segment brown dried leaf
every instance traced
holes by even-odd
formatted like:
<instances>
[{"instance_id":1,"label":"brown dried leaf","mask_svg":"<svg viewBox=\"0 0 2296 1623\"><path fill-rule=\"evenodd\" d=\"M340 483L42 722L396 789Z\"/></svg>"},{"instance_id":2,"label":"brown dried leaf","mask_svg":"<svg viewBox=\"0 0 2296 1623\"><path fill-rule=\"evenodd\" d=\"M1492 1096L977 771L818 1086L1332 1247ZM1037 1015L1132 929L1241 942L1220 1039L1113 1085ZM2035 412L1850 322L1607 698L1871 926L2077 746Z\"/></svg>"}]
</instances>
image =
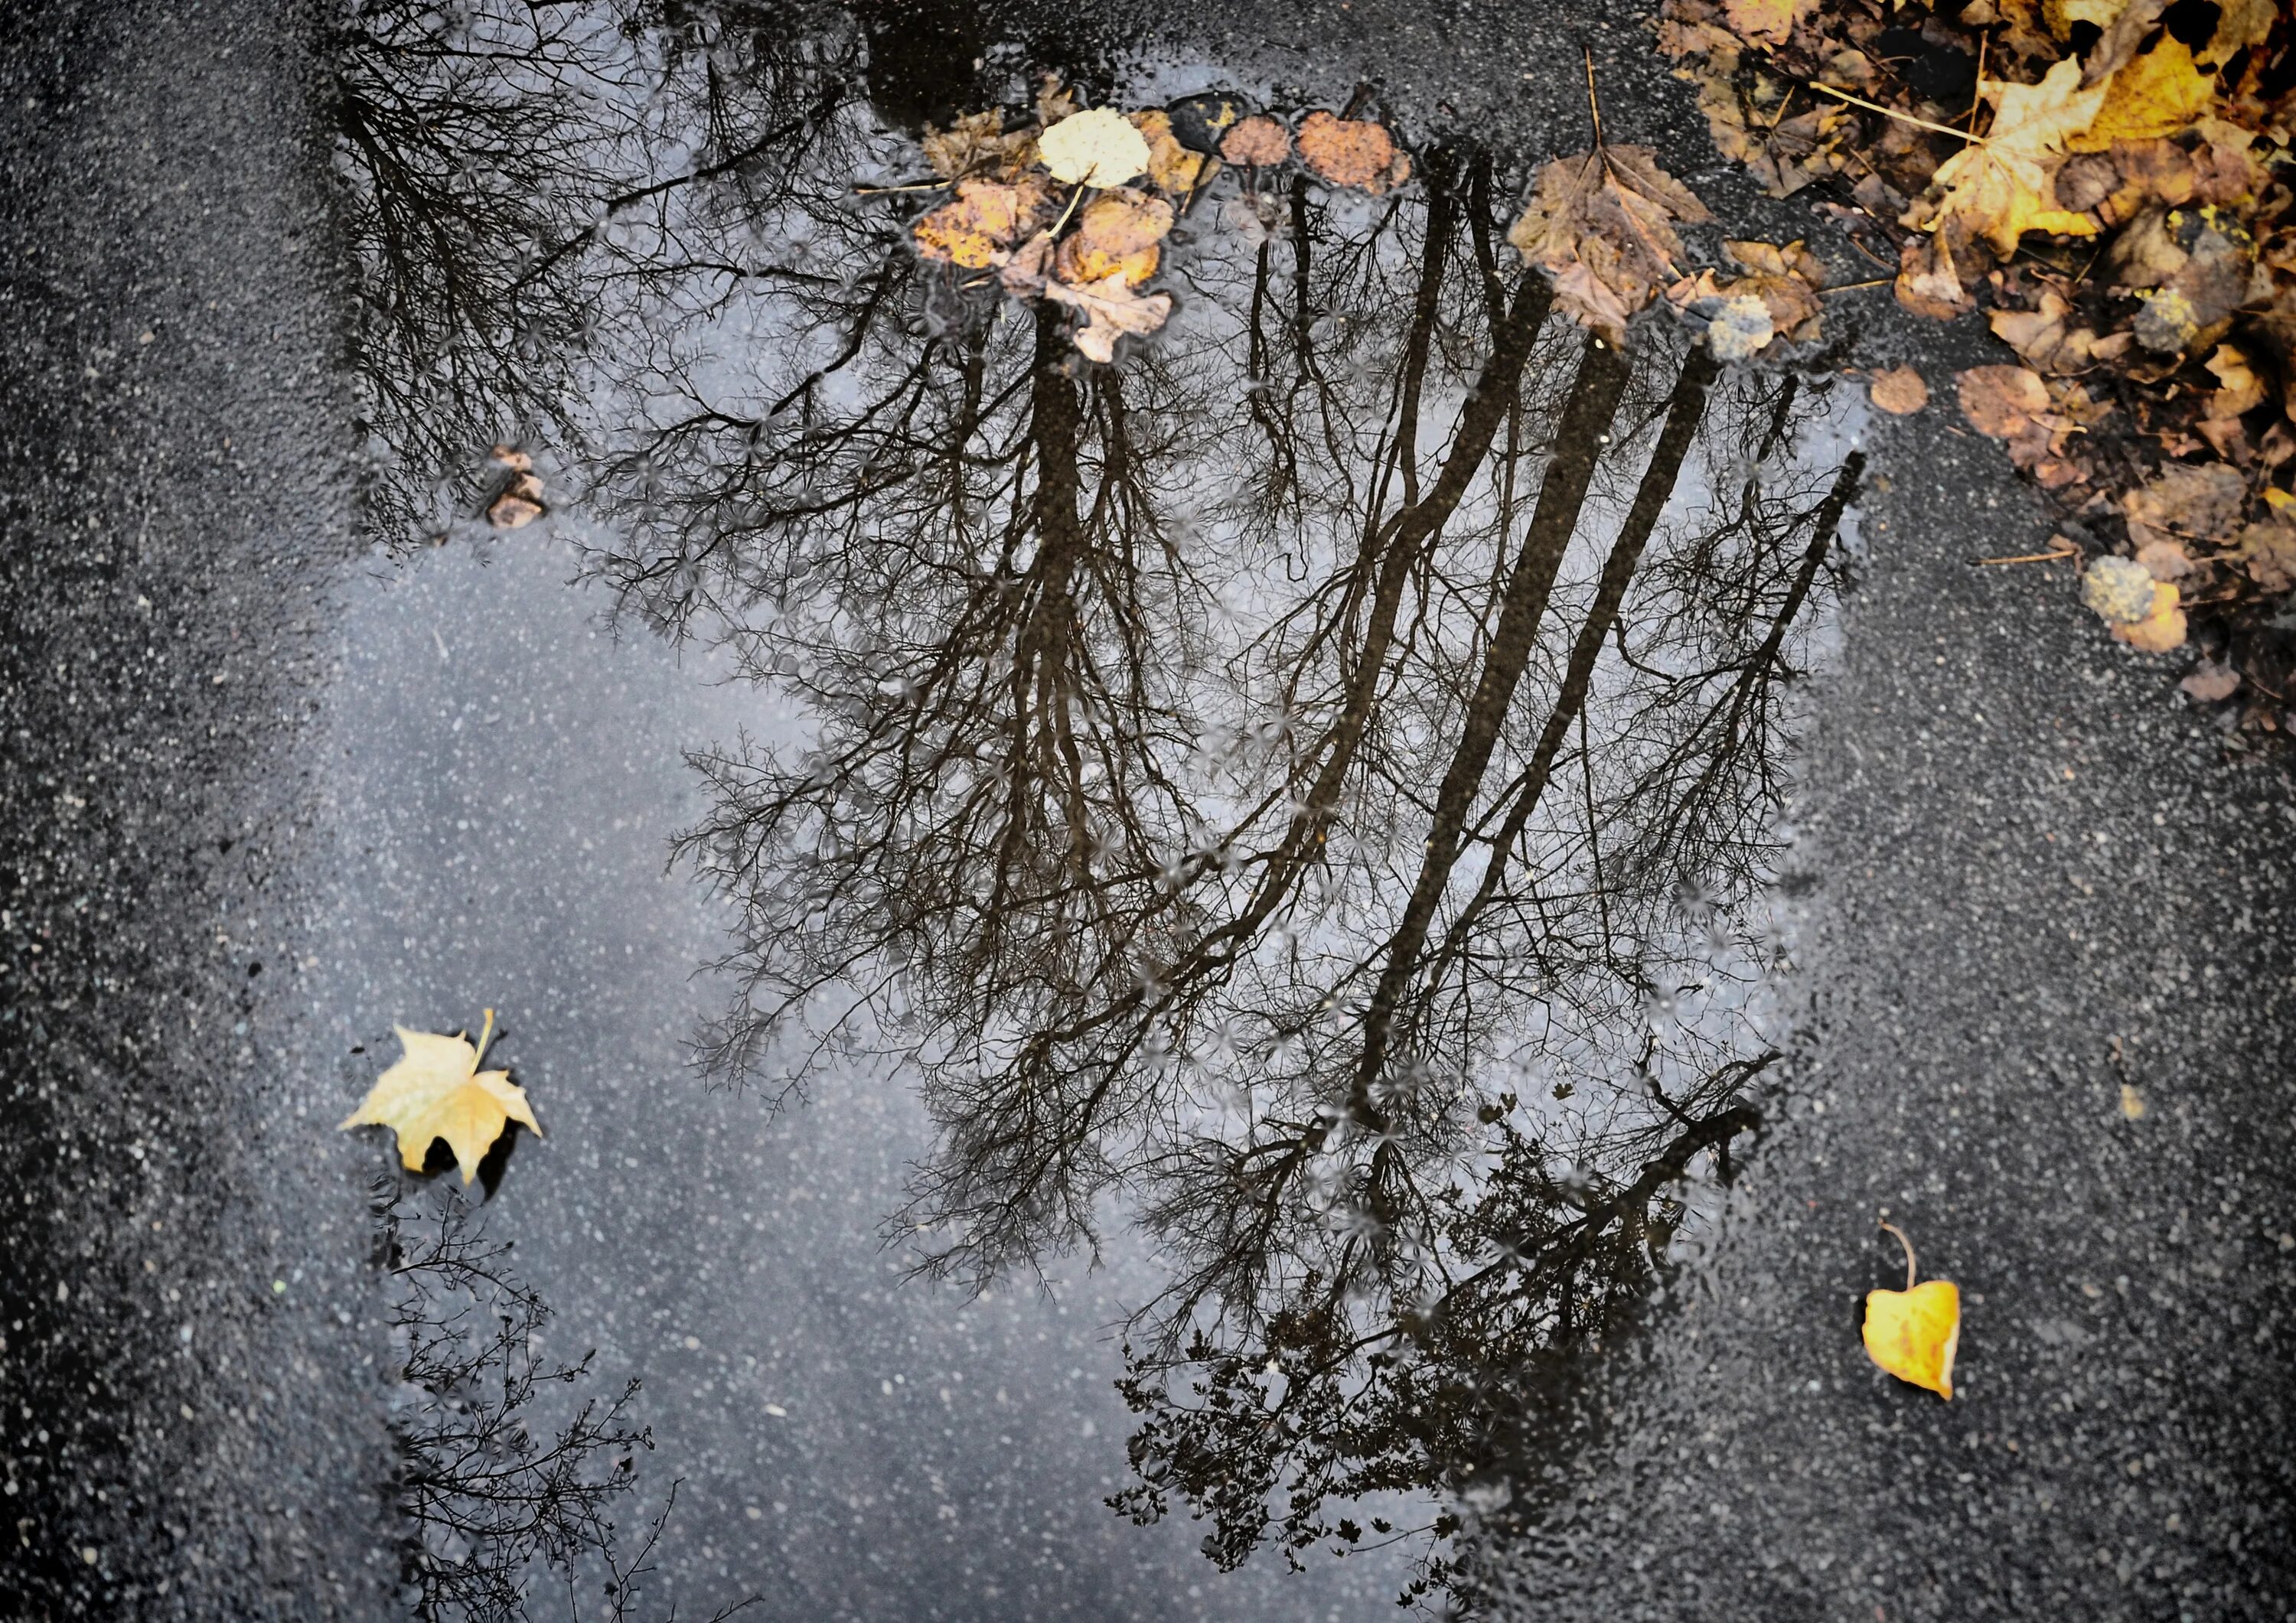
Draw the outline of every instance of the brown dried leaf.
<instances>
[{"instance_id":1,"label":"brown dried leaf","mask_svg":"<svg viewBox=\"0 0 2296 1623\"><path fill-rule=\"evenodd\" d=\"M1297 145L1301 160L1310 169L1332 184L1376 193L1384 193L1406 180L1410 173L1410 160L1399 151L1386 127L1374 120L1346 120L1320 110L1307 115L1297 134Z\"/></svg>"},{"instance_id":2,"label":"brown dried leaf","mask_svg":"<svg viewBox=\"0 0 2296 1623\"><path fill-rule=\"evenodd\" d=\"M2204 660L2178 685L2197 702L2215 703L2231 696L2242 684L2242 677L2239 672L2228 665Z\"/></svg>"},{"instance_id":3,"label":"brown dried leaf","mask_svg":"<svg viewBox=\"0 0 2296 1623\"><path fill-rule=\"evenodd\" d=\"M1256 114L1239 120L1220 141L1219 154L1228 164L1245 168L1274 166L1286 161L1292 152L1291 130L1280 120L1264 114Z\"/></svg>"},{"instance_id":4,"label":"brown dried leaf","mask_svg":"<svg viewBox=\"0 0 2296 1623\"><path fill-rule=\"evenodd\" d=\"M1767 45L1784 45L1796 23L1817 8L1817 0L1723 0L1723 9L1731 29L1747 41Z\"/></svg>"},{"instance_id":5,"label":"brown dried leaf","mask_svg":"<svg viewBox=\"0 0 2296 1623\"><path fill-rule=\"evenodd\" d=\"M1958 398L1964 418L1981 433L1995 438L2009 439L2030 427L2036 418L2048 412L2052 401L2040 374L2022 366L1990 365L1969 369L1957 373Z\"/></svg>"},{"instance_id":6,"label":"brown dried leaf","mask_svg":"<svg viewBox=\"0 0 2296 1623\"><path fill-rule=\"evenodd\" d=\"M2249 525L2241 534L2233 555L2256 584L2268 593L2278 594L2296 589L2296 527L2284 513L2276 513L2263 521Z\"/></svg>"},{"instance_id":7,"label":"brown dried leaf","mask_svg":"<svg viewBox=\"0 0 2296 1623\"><path fill-rule=\"evenodd\" d=\"M1013 178L1034 159L1035 130L1004 133L1001 109L960 116L947 131L937 131L929 126L921 143L928 163L942 178L953 180L977 171L992 171L1007 179Z\"/></svg>"},{"instance_id":8,"label":"brown dried leaf","mask_svg":"<svg viewBox=\"0 0 2296 1623\"><path fill-rule=\"evenodd\" d=\"M1174 304L1169 293L1139 294L1128 286L1121 274L1086 286L1073 286L1056 280L1045 283L1044 297L1079 310L1087 317L1087 324L1073 332L1072 340L1077 349L1089 359L1104 364L1112 361L1115 341L1128 334L1146 334L1159 330L1168 318Z\"/></svg>"},{"instance_id":9,"label":"brown dried leaf","mask_svg":"<svg viewBox=\"0 0 2296 1623\"><path fill-rule=\"evenodd\" d=\"M1923 410L1930 401L1930 390L1920 371L1909 365L1874 371L1869 374L1868 397L1874 406L1893 415L1911 415Z\"/></svg>"},{"instance_id":10,"label":"brown dried leaf","mask_svg":"<svg viewBox=\"0 0 2296 1623\"><path fill-rule=\"evenodd\" d=\"M1910 312L1937 320L1952 320L1974 307L1974 299L1963 284L1953 257L1950 233L1942 230L1935 235L1912 238L1901 249L1901 268L1893 288L1897 301Z\"/></svg>"},{"instance_id":11,"label":"brown dried leaf","mask_svg":"<svg viewBox=\"0 0 2296 1623\"><path fill-rule=\"evenodd\" d=\"M968 269L984 269L997 262L999 252L1037 229L1050 211L1049 191L1041 178L1032 176L1013 184L975 175L957 181L955 199L922 217L912 227L912 236L923 257L943 260Z\"/></svg>"},{"instance_id":12,"label":"brown dried leaf","mask_svg":"<svg viewBox=\"0 0 2296 1623\"><path fill-rule=\"evenodd\" d=\"M1623 343L1625 323L1677 276L1674 260L1683 250L1673 222L1702 222L1711 217L1695 196L1657 166L1652 148L1614 145L1551 161L1540 170L1535 199L1509 233L1509 241L1527 259L1554 278L1560 308L1616 343Z\"/></svg>"},{"instance_id":13,"label":"brown dried leaf","mask_svg":"<svg viewBox=\"0 0 2296 1623\"><path fill-rule=\"evenodd\" d=\"M2140 548L2155 542L2185 539L2210 542L2228 540L2239 521L2247 496L2246 482L2235 470L2217 463L2194 465L2171 463L2163 466L2152 480L2123 496L2121 504L2132 541Z\"/></svg>"}]
</instances>

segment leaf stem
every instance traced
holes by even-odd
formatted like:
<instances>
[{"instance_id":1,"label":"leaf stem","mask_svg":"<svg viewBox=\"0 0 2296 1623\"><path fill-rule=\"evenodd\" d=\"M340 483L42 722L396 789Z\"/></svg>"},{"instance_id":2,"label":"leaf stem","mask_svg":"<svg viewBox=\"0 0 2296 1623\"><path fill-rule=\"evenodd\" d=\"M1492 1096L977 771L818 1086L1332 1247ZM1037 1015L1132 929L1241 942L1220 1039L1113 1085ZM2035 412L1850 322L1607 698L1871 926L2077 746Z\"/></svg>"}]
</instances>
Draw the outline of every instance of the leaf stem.
<instances>
[{"instance_id":1,"label":"leaf stem","mask_svg":"<svg viewBox=\"0 0 2296 1623\"><path fill-rule=\"evenodd\" d=\"M1901 1229L1884 1219L1880 1221L1880 1226L1898 1238L1906 1253L1907 1271L1906 1290L1909 1292L1915 1288L1916 1275L1915 1252L1909 1239Z\"/></svg>"},{"instance_id":2,"label":"leaf stem","mask_svg":"<svg viewBox=\"0 0 2296 1623\"><path fill-rule=\"evenodd\" d=\"M472 1062L472 1070L474 1074L483 1061L486 1050L490 1041L495 1021L495 1012L491 1007L484 1010L484 1025Z\"/></svg>"},{"instance_id":3,"label":"leaf stem","mask_svg":"<svg viewBox=\"0 0 2296 1623\"><path fill-rule=\"evenodd\" d=\"M1582 50L1595 145L1598 151L1604 145L1604 141L1590 46L1582 44Z\"/></svg>"},{"instance_id":4,"label":"leaf stem","mask_svg":"<svg viewBox=\"0 0 2296 1623\"><path fill-rule=\"evenodd\" d=\"M1877 112L1894 119L1980 145L1988 144L1987 139L1947 125L1933 122L1893 109L1820 82L1812 81L1809 87L1865 109Z\"/></svg>"}]
</instances>

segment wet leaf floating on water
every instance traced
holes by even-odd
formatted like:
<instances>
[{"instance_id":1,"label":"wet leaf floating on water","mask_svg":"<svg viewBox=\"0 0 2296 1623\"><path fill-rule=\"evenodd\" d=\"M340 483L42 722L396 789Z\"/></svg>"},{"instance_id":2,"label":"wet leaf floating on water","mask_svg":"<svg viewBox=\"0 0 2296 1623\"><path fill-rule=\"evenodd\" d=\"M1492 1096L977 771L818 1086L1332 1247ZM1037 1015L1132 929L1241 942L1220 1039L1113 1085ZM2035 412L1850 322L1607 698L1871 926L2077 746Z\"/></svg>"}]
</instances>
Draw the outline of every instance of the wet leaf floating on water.
<instances>
[{"instance_id":1,"label":"wet leaf floating on water","mask_svg":"<svg viewBox=\"0 0 2296 1623\"><path fill-rule=\"evenodd\" d=\"M1046 129L1037 140L1038 156L1046 169L1057 181L1103 189L1119 185L1147 173L1151 154L1146 138L1123 114L1106 107L1075 113Z\"/></svg>"},{"instance_id":2,"label":"wet leaf floating on water","mask_svg":"<svg viewBox=\"0 0 2296 1623\"><path fill-rule=\"evenodd\" d=\"M1867 1293L1863 1330L1864 1345L1874 1363L1890 1374L1950 1400L1960 1325L1960 1299L1957 1286L1951 1281L1932 1280L1917 1283L1915 1254L1909 1240L1898 1227L1885 1222L1881 1226L1899 1239L1906 1258L1906 1284L1904 1291L1879 1288Z\"/></svg>"},{"instance_id":3,"label":"wet leaf floating on water","mask_svg":"<svg viewBox=\"0 0 2296 1623\"><path fill-rule=\"evenodd\" d=\"M1263 114L1244 118L1227 132L1219 144L1220 156L1229 164L1245 168L1263 168L1282 164L1289 159L1292 150L1292 135L1287 126L1278 119Z\"/></svg>"},{"instance_id":4,"label":"wet leaf floating on water","mask_svg":"<svg viewBox=\"0 0 2296 1623\"><path fill-rule=\"evenodd\" d=\"M1082 208L1075 231L1061 242L1055 264L1057 278L1073 286L1102 282L1111 276L1120 276L1128 286L1137 287L1152 276L1159 265L1160 242L1171 228L1175 217L1171 203L1128 186L1103 193Z\"/></svg>"},{"instance_id":5,"label":"wet leaf floating on water","mask_svg":"<svg viewBox=\"0 0 2296 1623\"><path fill-rule=\"evenodd\" d=\"M492 460L510 475L487 506L486 516L490 525L496 529L517 529L543 516L546 511L541 480L532 471L532 459L527 453L497 444L491 452Z\"/></svg>"},{"instance_id":6,"label":"wet leaf floating on water","mask_svg":"<svg viewBox=\"0 0 2296 1623\"><path fill-rule=\"evenodd\" d=\"M1703 222L1711 217L1695 195L1657 166L1652 148L1619 144L1551 161L1541 169L1533 201L1509 233L1509 242L1529 261L1554 279L1557 307L1615 345L1624 343L1625 324L1679 275L1675 261L1684 251L1674 224Z\"/></svg>"},{"instance_id":7,"label":"wet leaf floating on water","mask_svg":"<svg viewBox=\"0 0 2296 1623\"><path fill-rule=\"evenodd\" d=\"M509 1081L507 1070L478 1070L492 1034L495 1011L488 1009L480 1042L474 1046L464 1035L446 1036L393 1027L403 1048L403 1057L381 1074L357 1110L340 1123L338 1130L380 1124L394 1130L403 1166L420 1172L434 1139L445 1139L462 1170L464 1185L474 1180L479 1164L512 1119L519 1121L540 1135L541 1130L523 1090Z\"/></svg>"},{"instance_id":8,"label":"wet leaf floating on water","mask_svg":"<svg viewBox=\"0 0 2296 1623\"><path fill-rule=\"evenodd\" d=\"M953 181L979 171L991 171L1006 179L1016 178L1035 158L1036 133L1033 129L1005 133L1002 110L992 109L983 112L960 116L946 132L929 127L920 143L927 160L937 175Z\"/></svg>"},{"instance_id":9,"label":"wet leaf floating on water","mask_svg":"<svg viewBox=\"0 0 2296 1623\"><path fill-rule=\"evenodd\" d=\"M1220 93L1206 93L1173 101L1166 110L1174 137L1190 150L1208 156L1219 152L1225 135L1252 111L1250 105L1236 96Z\"/></svg>"},{"instance_id":10,"label":"wet leaf floating on water","mask_svg":"<svg viewBox=\"0 0 2296 1623\"><path fill-rule=\"evenodd\" d=\"M985 269L996 263L997 254L1037 230L1050 216L1053 206L1049 192L1039 176L1029 176L1011 184L978 176L958 180L954 199L920 217L911 232L921 254L972 270Z\"/></svg>"},{"instance_id":11,"label":"wet leaf floating on water","mask_svg":"<svg viewBox=\"0 0 2296 1623\"><path fill-rule=\"evenodd\" d=\"M1113 360L1113 345L1120 336L1149 334L1160 329L1170 315L1174 300L1166 292L1143 295L1132 290L1120 271L1094 283L1073 287L1057 280L1046 283L1043 296L1086 314L1089 324L1077 332L1072 341L1087 358L1105 364Z\"/></svg>"},{"instance_id":12,"label":"wet leaf floating on water","mask_svg":"<svg viewBox=\"0 0 2296 1623\"><path fill-rule=\"evenodd\" d=\"M1410 175L1410 160L1398 150L1389 131L1377 120L1341 119L1325 111L1309 113L1297 132L1296 143L1301 160L1311 170L1332 184L1379 194L1404 183Z\"/></svg>"},{"instance_id":13,"label":"wet leaf floating on water","mask_svg":"<svg viewBox=\"0 0 2296 1623\"><path fill-rule=\"evenodd\" d=\"M1130 113L1129 119L1147 143L1150 156L1145 176L1152 186L1182 198L1204 187L1216 176L1221 166L1217 159L1185 145L1176 135L1171 116L1162 109L1149 109Z\"/></svg>"},{"instance_id":14,"label":"wet leaf floating on water","mask_svg":"<svg viewBox=\"0 0 2296 1623\"><path fill-rule=\"evenodd\" d=\"M1910 365L1875 371L1869 374L1868 398L1875 407L1894 415L1910 415L1923 410L1930 401L1930 389L1919 371Z\"/></svg>"}]
</instances>

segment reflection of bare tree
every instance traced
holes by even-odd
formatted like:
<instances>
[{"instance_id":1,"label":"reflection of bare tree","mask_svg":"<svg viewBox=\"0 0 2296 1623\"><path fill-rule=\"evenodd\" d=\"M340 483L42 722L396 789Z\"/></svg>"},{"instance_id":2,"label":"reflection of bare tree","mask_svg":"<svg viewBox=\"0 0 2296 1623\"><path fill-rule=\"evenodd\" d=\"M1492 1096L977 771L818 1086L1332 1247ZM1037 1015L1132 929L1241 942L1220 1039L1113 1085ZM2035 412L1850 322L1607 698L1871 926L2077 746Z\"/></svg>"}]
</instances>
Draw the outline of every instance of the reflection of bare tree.
<instances>
[{"instance_id":1,"label":"reflection of bare tree","mask_svg":"<svg viewBox=\"0 0 2296 1623\"><path fill-rule=\"evenodd\" d=\"M1177 263L1184 308L1155 344L1109 367L1078 368L1052 309L1029 311L918 266L887 209L850 197L853 175L900 152L826 85L852 71L833 49L698 29L663 81L691 152L734 152L758 130L790 133L647 207L647 231L547 262L596 332L577 441L594 500L625 537L592 559L630 615L730 647L746 675L800 701L801 728L703 753L713 805L685 850L738 906L732 1009L706 1047L721 1071L791 1089L865 1057L914 1066L940 1134L906 1217L931 1232L930 1268L977 1277L1088 1237L1103 1196L1125 1193L1171 1266L1169 1291L1144 1314L1128 1392L1143 1418L1123 1509L1146 1519L1180 1498L1210 1519L1213 1556L1363 1535L1326 1501L1456 1484L1521 1399L1524 1372L1617 1322L1753 1119L1747 1086L1769 1061L1742 1015L1764 947L1748 912L1769 866L1787 689L1860 463L1812 470L1797 450L1824 403L1788 379L1730 376L1653 332L1627 355L1547 322L1547 284L1500 264L1506 187L1480 151L1438 147L1409 195L1367 201L1296 180L1248 213L1271 228L1249 239L1201 202Z\"/></svg>"}]
</instances>

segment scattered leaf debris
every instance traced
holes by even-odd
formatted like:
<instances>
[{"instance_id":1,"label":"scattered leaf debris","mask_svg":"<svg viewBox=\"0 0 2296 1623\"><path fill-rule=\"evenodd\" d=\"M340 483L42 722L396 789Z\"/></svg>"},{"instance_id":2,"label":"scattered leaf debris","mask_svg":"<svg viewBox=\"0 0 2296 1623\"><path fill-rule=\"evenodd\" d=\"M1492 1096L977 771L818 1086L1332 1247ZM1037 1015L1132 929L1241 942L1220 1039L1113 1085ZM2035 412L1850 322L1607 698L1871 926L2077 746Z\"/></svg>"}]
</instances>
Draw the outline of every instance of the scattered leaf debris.
<instances>
[{"instance_id":1,"label":"scattered leaf debris","mask_svg":"<svg viewBox=\"0 0 2296 1623\"><path fill-rule=\"evenodd\" d=\"M1309 111L1295 143L1291 126L1231 94L1209 92L1148 109L1078 108L1074 92L1047 76L1035 98L1037 124L1014 127L1003 107L963 114L945 130L929 127L919 146L934 181L865 190L879 194L939 193L909 224L909 236L919 257L947 266L961 292L982 287L1022 301L1046 300L1077 313L1071 340L1079 357L1105 365L1113 360L1119 340L1157 332L1177 307L1172 294L1147 288L1162 269L1174 227L1229 168L1240 173L1240 189L1208 212L1255 244L1281 233L1283 206L1269 184L1272 173L1292 163L1330 186L1382 194L1408 181L1412 161L1387 126L1374 119Z\"/></svg>"},{"instance_id":2,"label":"scattered leaf debris","mask_svg":"<svg viewBox=\"0 0 2296 1623\"><path fill-rule=\"evenodd\" d=\"M2286 599L2296 585L2296 8L2261 0L2170 5L2167 0L1972 0L1965 5L1915 9L1875 0L1664 0L1657 43L1696 91L1715 144L1775 196L1811 199L1863 255L1890 270L1897 302L1921 317L1953 321L1978 310L2019 365L1975 368L1958 381L1963 414L2048 496L2056 529L2092 566L2114 557L2145 578L2145 612L2113 622L2116 635L2141 649L2198 639L2210 660L2241 677L2242 726L2284 730L2296 656ZM1726 343L1752 344L1761 327L1751 306L1705 308ZM1877 407L1890 411L1878 376L1868 382Z\"/></svg>"}]
</instances>

